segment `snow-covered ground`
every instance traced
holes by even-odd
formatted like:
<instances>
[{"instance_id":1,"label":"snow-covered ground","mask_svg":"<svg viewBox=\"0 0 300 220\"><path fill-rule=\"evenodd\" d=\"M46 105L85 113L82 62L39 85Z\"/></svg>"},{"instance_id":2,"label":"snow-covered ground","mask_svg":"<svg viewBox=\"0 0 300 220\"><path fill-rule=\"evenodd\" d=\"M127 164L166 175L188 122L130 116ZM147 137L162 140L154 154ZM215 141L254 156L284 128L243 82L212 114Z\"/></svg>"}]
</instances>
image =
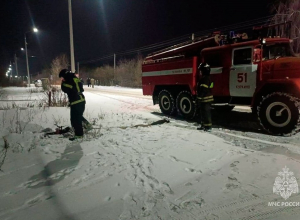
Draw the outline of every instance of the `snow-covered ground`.
<instances>
[{"instance_id":1,"label":"snow-covered ground","mask_svg":"<svg viewBox=\"0 0 300 220\"><path fill-rule=\"evenodd\" d=\"M44 93L29 93L27 88L9 88L1 90L6 94L0 102L0 219L20 219L24 220L51 219L180 219L299 219L300 206L268 206L269 202L290 202L289 205L297 205L300 200L300 193L294 193L287 200L273 193L273 188L277 174L287 166L300 185L300 157L299 134L291 137L275 137L263 133L247 109L241 108L221 116L214 114L214 132L206 133L195 130L194 122L187 122L179 119L171 118L169 123L158 123L164 118L157 106L153 106L151 98L143 96L140 89L129 89L117 87L95 87L94 89L85 87L85 94L87 102L85 117L94 124L95 129L85 136L82 142L72 143L65 138L57 137L44 138L40 131L49 127L55 129L54 123L69 126L69 109L65 107L49 108L39 107L40 100L44 97Z\"/></svg>"}]
</instances>

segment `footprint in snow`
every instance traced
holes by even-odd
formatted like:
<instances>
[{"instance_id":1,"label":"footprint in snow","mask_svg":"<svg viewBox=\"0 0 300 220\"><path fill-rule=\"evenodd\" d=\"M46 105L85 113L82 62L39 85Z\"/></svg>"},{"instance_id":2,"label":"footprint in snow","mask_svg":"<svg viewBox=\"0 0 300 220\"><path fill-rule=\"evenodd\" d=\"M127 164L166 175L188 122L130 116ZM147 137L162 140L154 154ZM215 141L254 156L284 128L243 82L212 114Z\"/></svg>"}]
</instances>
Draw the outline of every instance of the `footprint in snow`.
<instances>
[{"instance_id":1,"label":"footprint in snow","mask_svg":"<svg viewBox=\"0 0 300 220\"><path fill-rule=\"evenodd\" d=\"M165 189L165 192L169 194L174 194L173 190L171 188L168 183L165 182L161 183L167 187L167 189Z\"/></svg>"},{"instance_id":2,"label":"footprint in snow","mask_svg":"<svg viewBox=\"0 0 300 220\"><path fill-rule=\"evenodd\" d=\"M172 160L170 161L176 162L180 162L188 164L192 164L191 163L181 160L171 155L168 157Z\"/></svg>"},{"instance_id":3,"label":"footprint in snow","mask_svg":"<svg viewBox=\"0 0 300 220\"><path fill-rule=\"evenodd\" d=\"M192 186L193 184L189 182L188 182L183 185L185 186Z\"/></svg>"},{"instance_id":4,"label":"footprint in snow","mask_svg":"<svg viewBox=\"0 0 300 220\"><path fill-rule=\"evenodd\" d=\"M226 183L226 187L228 190L232 190L235 189L239 187L239 185L232 183L228 183L227 185Z\"/></svg>"},{"instance_id":5,"label":"footprint in snow","mask_svg":"<svg viewBox=\"0 0 300 220\"><path fill-rule=\"evenodd\" d=\"M232 175L230 176L228 176L228 178L230 181L234 181L238 182L237 178Z\"/></svg>"},{"instance_id":6,"label":"footprint in snow","mask_svg":"<svg viewBox=\"0 0 300 220\"><path fill-rule=\"evenodd\" d=\"M192 208L192 206L199 207L203 206L204 202L205 204L204 199L200 198L199 200L194 200L182 201L184 202L180 203L180 207L185 208Z\"/></svg>"},{"instance_id":7,"label":"footprint in snow","mask_svg":"<svg viewBox=\"0 0 300 220\"><path fill-rule=\"evenodd\" d=\"M235 161L229 165L231 166L229 167L236 167L239 162L240 161Z\"/></svg>"},{"instance_id":8,"label":"footprint in snow","mask_svg":"<svg viewBox=\"0 0 300 220\"><path fill-rule=\"evenodd\" d=\"M52 198L54 196L50 193L41 193L37 195L37 196L26 201L25 204L29 205L27 206L32 206L38 203Z\"/></svg>"},{"instance_id":9,"label":"footprint in snow","mask_svg":"<svg viewBox=\"0 0 300 220\"><path fill-rule=\"evenodd\" d=\"M112 197L109 196L105 197L104 201L108 202L109 200L110 202L111 198Z\"/></svg>"},{"instance_id":10,"label":"footprint in snow","mask_svg":"<svg viewBox=\"0 0 300 220\"><path fill-rule=\"evenodd\" d=\"M200 170L196 170L192 168L186 168L184 169L188 172L195 173L202 173L202 171Z\"/></svg>"},{"instance_id":11,"label":"footprint in snow","mask_svg":"<svg viewBox=\"0 0 300 220\"><path fill-rule=\"evenodd\" d=\"M234 175L229 175L231 176L228 176L229 183L228 183L225 185L228 190L232 190L238 188L240 183Z\"/></svg>"}]
</instances>

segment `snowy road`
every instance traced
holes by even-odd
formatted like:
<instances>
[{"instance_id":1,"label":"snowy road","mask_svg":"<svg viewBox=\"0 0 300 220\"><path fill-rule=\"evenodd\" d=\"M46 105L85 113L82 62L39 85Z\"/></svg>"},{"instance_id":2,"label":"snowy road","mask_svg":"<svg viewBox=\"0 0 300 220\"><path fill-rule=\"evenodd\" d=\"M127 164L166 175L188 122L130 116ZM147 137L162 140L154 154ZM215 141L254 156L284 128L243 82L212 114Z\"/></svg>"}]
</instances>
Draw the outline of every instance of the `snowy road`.
<instances>
[{"instance_id":1,"label":"snowy road","mask_svg":"<svg viewBox=\"0 0 300 220\"><path fill-rule=\"evenodd\" d=\"M255 116L251 114L251 110L250 107L242 106L236 106L232 112L223 112L221 115L220 112L213 112L214 127L219 129L214 129L214 134L222 138L230 140L234 137L236 142L232 143L237 146L248 145L256 150L260 149L260 144L280 146L284 147L297 153L300 153L300 133L291 137L271 136L263 131L259 125ZM165 117L160 111L158 105L153 106L151 96L144 96L141 89L133 89L113 87L101 87L95 86L95 88L85 87L85 91L104 97L124 103L128 100L126 104L135 105L139 110L141 106L139 102L135 103L131 100L148 99L147 105L144 105L144 110L161 117ZM189 129L195 129L195 121L189 122L186 121L177 117L171 118L171 119L175 126L185 127ZM136 99L125 99L130 97ZM284 149L281 153L283 153Z\"/></svg>"},{"instance_id":2,"label":"snowy road","mask_svg":"<svg viewBox=\"0 0 300 220\"><path fill-rule=\"evenodd\" d=\"M118 87L102 87L96 86L93 88L85 86L84 88L85 92L88 92L100 94L106 94L122 96L129 97L139 98L143 99L147 99L152 100L152 97L148 96L143 96L142 91L141 89L134 89Z\"/></svg>"},{"instance_id":3,"label":"snowy road","mask_svg":"<svg viewBox=\"0 0 300 220\"><path fill-rule=\"evenodd\" d=\"M0 219L151 219L218 219L222 220L243 219L299 219L300 207L296 206L300 201L300 192L295 192L286 200L279 195L273 193L273 187L278 173L286 167L290 169L298 182L300 177L299 134L292 137L276 137L265 134L261 131L255 119L246 108L238 108L231 113L221 114L213 113L214 127L212 134L197 131L193 122L187 122L178 118L171 118L169 123L164 123L158 106L153 106L151 97L142 96L140 89L131 89L115 87L85 88L87 102L85 116L99 128L94 130L81 142L73 144L62 138L42 138L37 131L46 127L53 127L53 122L69 125L69 108L60 108L42 109L37 108L1 110L1 137L5 137L9 146L0 177ZM21 97L26 98L24 91L6 90L15 98ZM280 204L287 201L290 206L269 206L272 201ZM3 140L0 144L0 157L5 145ZM15 119L20 119L19 124L15 124Z\"/></svg>"}]
</instances>

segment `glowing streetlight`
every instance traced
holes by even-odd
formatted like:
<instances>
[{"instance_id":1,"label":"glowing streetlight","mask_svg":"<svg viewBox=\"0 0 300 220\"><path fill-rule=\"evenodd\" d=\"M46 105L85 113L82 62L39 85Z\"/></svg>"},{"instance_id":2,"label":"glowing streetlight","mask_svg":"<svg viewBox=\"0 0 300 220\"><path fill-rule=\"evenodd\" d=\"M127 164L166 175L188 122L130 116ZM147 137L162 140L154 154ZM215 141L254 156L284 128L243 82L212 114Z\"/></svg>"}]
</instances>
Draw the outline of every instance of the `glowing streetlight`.
<instances>
[{"instance_id":1,"label":"glowing streetlight","mask_svg":"<svg viewBox=\"0 0 300 220\"><path fill-rule=\"evenodd\" d=\"M24 48L21 48L22 51L24 51Z\"/></svg>"}]
</instances>

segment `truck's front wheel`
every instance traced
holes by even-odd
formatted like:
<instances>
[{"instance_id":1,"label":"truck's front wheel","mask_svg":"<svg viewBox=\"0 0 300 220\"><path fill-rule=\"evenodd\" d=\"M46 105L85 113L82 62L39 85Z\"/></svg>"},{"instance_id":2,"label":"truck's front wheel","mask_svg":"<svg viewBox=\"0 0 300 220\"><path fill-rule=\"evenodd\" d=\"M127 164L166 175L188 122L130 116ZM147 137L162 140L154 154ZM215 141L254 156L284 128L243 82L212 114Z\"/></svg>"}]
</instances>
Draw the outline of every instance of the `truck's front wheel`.
<instances>
[{"instance_id":1,"label":"truck's front wheel","mask_svg":"<svg viewBox=\"0 0 300 220\"><path fill-rule=\"evenodd\" d=\"M186 91L181 91L178 95L176 101L176 106L180 115L187 119L193 119L196 113L196 106L194 102L193 98L190 92Z\"/></svg>"},{"instance_id":2,"label":"truck's front wheel","mask_svg":"<svg viewBox=\"0 0 300 220\"><path fill-rule=\"evenodd\" d=\"M175 104L174 99L172 95L169 91L165 90L163 90L159 93L158 97L160 109L161 109L162 113L169 115L172 115L174 113L175 109Z\"/></svg>"},{"instance_id":3,"label":"truck's front wheel","mask_svg":"<svg viewBox=\"0 0 300 220\"><path fill-rule=\"evenodd\" d=\"M257 112L260 123L265 130L272 134L281 135L288 134L292 132L296 129L298 123L299 117L299 110L297 106L297 99L289 94L276 92L268 95L264 97L257 109Z\"/></svg>"}]
</instances>

